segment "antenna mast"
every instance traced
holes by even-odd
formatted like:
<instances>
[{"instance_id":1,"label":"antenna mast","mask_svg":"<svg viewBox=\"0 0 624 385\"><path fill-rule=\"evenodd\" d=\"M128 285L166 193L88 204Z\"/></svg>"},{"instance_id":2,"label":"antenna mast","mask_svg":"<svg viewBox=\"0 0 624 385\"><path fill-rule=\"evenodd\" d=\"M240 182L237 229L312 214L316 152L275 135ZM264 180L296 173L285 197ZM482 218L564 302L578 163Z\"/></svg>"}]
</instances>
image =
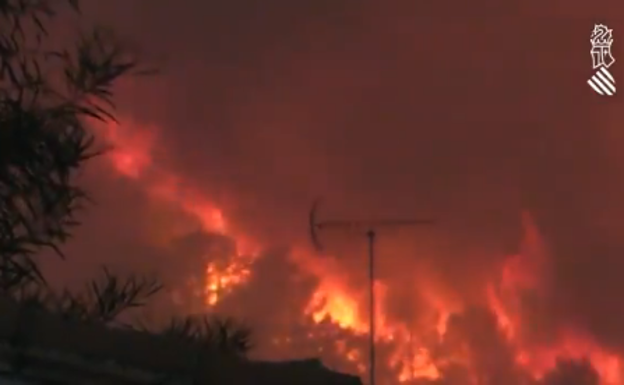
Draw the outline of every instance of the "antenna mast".
<instances>
[{"instance_id":1,"label":"antenna mast","mask_svg":"<svg viewBox=\"0 0 624 385\"><path fill-rule=\"evenodd\" d=\"M369 360L369 385L375 385L376 362L375 349L376 325L376 316L375 312L376 302L374 286L375 274L375 243L378 229L386 227L401 227L431 225L435 222L431 220L417 219L392 219L370 220L337 220L317 221L316 216L320 200L317 200L313 205L309 215L311 237L313 244L320 252L323 248L318 239L317 232L321 230L330 229L360 229L365 236L368 242L368 262L369 284L369 351L370 355Z\"/></svg>"},{"instance_id":2,"label":"antenna mast","mask_svg":"<svg viewBox=\"0 0 624 385\"><path fill-rule=\"evenodd\" d=\"M414 382L415 372L415 365L414 361L416 356L415 348L413 338L413 331L410 327L409 341L410 349L410 382Z\"/></svg>"}]
</instances>

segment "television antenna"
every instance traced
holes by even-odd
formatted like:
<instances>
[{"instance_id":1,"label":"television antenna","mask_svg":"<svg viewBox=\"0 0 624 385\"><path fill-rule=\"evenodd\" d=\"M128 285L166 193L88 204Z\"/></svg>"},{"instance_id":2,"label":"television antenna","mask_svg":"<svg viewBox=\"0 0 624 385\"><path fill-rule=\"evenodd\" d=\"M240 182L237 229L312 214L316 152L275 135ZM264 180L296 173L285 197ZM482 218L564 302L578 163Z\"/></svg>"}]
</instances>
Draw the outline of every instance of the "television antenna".
<instances>
[{"instance_id":1,"label":"television antenna","mask_svg":"<svg viewBox=\"0 0 624 385\"><path fill-rule=\"evenodd\" d=\"M366 237L368 245L369 300L369 385L375 385L375 366L376 362L375 351L375 303L376 303L374 286L375 272L374 267L375 245L378 229L383 228L395 228L411 226L426 226L435 224L433 220L421 219L388 219L388 218L373 220L331 220L319 221L317 217L318 210L321 200L317 199L313 204L309 214L309 220L310 236L313 244L317 251L322 251L323 247L318 236L318 232L322 230L337 229L348 229L355 230Z\"/></svg>"}]
</instances>

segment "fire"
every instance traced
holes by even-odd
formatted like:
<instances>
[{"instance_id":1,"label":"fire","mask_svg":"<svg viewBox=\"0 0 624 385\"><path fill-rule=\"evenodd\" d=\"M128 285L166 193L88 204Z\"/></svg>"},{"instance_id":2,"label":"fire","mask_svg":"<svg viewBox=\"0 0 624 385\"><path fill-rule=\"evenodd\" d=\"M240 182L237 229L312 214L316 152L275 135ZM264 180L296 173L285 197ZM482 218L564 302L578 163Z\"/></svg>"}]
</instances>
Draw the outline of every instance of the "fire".
<instances>
[{"instance_id":1,"label":"fire","mask_svg":"<svg viewBox=\"0 0 624 385\"><path fill-rule=\"evenodd\" d=\"M522 321L527 317L520 300L522 292L527 290L540 291L546 283L548 271L548 248L528 214L523 215L525 238L522 248L517 255L507 257L500 267L499 274L483 284L483 303L496 320L495 333L501 334L504 345L514 353L513 364L536 382L557 365L557 359L588 359L600 376L602 385L624 385L624 363L621 357L600 347L591 337L573 328L562 327L552 341L541 345L532 343ZM201 231L224 235L237 241L225 259L206 262L201 292L207 308L213 307L250 280L253 274L253 263L259 256L259 245L238 233L218 206L155 158L155 128L132 124L128 127L108 126L102 129L102 136L115 147L109 157L111 166L122 176L140 182L151 199L169 203L194 219ZM406 383L418 380L435 380L444 378L452 367L460 366L468 370L463 383L486 384L477 371L477 354L468 342L457 338L453 319L471 305L462 301L460 294L452 295L432 279L421 279L414 291L423 300L419 312L424 315L422 319L407 322L390 317L385 306L389 293L385 283L379 280L374 284L377 300L374 311L377 321L375 335L380 348L391 351L379 365L392 369L395 374L394 383ZM308 302L302 305L302 312L315 324L329 323L349 333L354 338L366 338L369 330L367 301L368 293L366 288L354 288L348 284L347 274L332 256L319 257L304 249L300 249L292 254L300 269L319 280L318 286ZM359 373L365 373L367 366L367 351L349 346L342 340L335 342L334 350L351 363ZM292 345L291 336L273 339L275 345ZM307 333L309 339L317 338L313 331ZM317 352L325 352L324 347L318 347Z\"/></svg>"},{"instance_id":2,"label":"fire","mask_svg":"<svg viewBox=\"0 0 624 385\"><path fill-rule=\"evenodd\" d=\"M433 380L441 378L441 374L438 368L434 362L428 349L421 347L416 349L411 356L411 362L404 362L403 369L399 372L398 379L399 382L407 382L413 379L428 379Z\"/></svg>"},{"instance_id":3,"label":"fire","mask_svg":"<svg viewBox=\"0 0 624 385\"><path fill-rule=\"evenodd\" d=\"M103 128L108 144L114 146L114 151L110 152L109 158L116 171L125 176L134 179L139 178L143 173L152 163L151 153L153 149L154 144L152 131L148 129L132 131L123 130L119 125L111 124Z\"/></svg>"},{"instance_id":4,"label":"fire","mask_svg":"<svg viewBox=\"0 0 624 385\"><path fill-rule=\"evenodd\" d=\"M112 149L109 155L110 164L120 175L140 182L144 187L147 194L153 199L172 204L195 220L203 232L232 235L233 231L229 227L222 212L216 205L205 198L171 171L157 162L153 155L155 149L154 140L155 127L133 124L131 130L113 123L103 127L96 126ZM215 306L222 297L232 292L235 287L248 281L250 274L249 265L256 255L253 246L242 237L234 236L237 241L235 248L228 257L228 261L224 264L210 263L206 266L203 292L206 304L210 306Z\"/></svg>"},{"instance_id":5,"label":"fire","mask_svg":"<svg viewBox=\"0 0 624 385\"><path fill-rule=\"evenodd\" d=\"M534 378L539 379L543 377L545 373L556 365L558 359L588 359L599 374L603 385L615 385L624 383L624 362L621 357L606 351L596 344L590 336L585 335L580 331L569 328L560 329L555 343L548 346L528 346L527 342L522 339L521 331L522 327L522 313L514 303L519 292L524 289L537 289L543 284L540 280L540 273L544 272L546 264L547 248L536 227L529 215L525 214L523 218L525 231L524 249L522 254L509 257L501 270L500 285L501 290L497 293L492 284L487 285L487 296L492 312L496 315L499 327L504 331L509 344L517 348L516 361L532 374ZM507 294L509 300L505 301L501 293Z\"/></svg>"},{"instance_id":6,"label":"fire","mask_svg":"<svg viewBox=\"0 0 624 385\"><path fill-rule=\"evenodd\" d=\"M309 308L314 310L309 310L314 320L319 323L325 319L329 319L333 321L342 328L350 329L357 333L366 333L368 329L360 310L358 302L349 295L338 289L321 289L315 293L310 303Z\"/></svg>"},{"instance_id":7,"label":"fire","mask_svg":"<svg viewBox=\"0 0 624 385\"><path fill-rule=\"evenodd\" d=\"M237 260L220 269L216 263L209 263L206 268L206 280L204 293L208 305L212 306L216 305L223 296L228 294L236 287L247 282L251 274L250 268L245 264Z\"/></svg>"}]
</instances>

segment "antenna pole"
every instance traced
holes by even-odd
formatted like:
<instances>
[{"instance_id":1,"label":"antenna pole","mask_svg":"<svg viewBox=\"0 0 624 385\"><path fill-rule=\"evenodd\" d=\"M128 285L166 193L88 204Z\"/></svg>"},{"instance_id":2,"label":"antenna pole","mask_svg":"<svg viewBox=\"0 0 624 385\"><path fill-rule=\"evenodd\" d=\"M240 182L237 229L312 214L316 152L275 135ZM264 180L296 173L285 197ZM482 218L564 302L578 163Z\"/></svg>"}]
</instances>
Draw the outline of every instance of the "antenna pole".
<instances>
[{"instance_id":1,"label":"antenna pole","mask_svg":"<svg viewBox=\"0 0 624 385\"><path fill-rule=\"evenodd\" d=\"M376 316L375 307L376 303L375 292L375 265L374 261L375 243L377 234L376 229L383 227L390 227L395 228L400 227L429 225L433 224L433 220L393 219L371 220L366 221L358 220L341 220L317 221L316 212L320 201L316 201L313 205L309 216L311 241L318 250L322 250L322 246L319 242L317 234L317 230L334 228L345 229L366 229L365 233L368 243L368 263L369 285L369 345L370 343L369 385L375 385L376 381L376 362L375 349L376 327Z\"/></svg>"},{"instance_id":2,"label":"antenna pole","mask_svg":"<svg viewBox=\"0 0 624 385\"><path fill-rule=\"evenodd\" d=\"M409 360L410 358L410 380L413 381L415 376L415 367L414 360L416 356L416 353L414 347L413 335L413 331L410 326L409 342L410 348Z\"/></svg>"},{"instance_id":3,"label":"antenna pole","mask_svg":"<svg viewBox=\"0 0 624 385\"><path fill-rule=\"evenodd\" d=\"M370 378L370 385L375 385L375 369L376 364L375 349L376 326L375 321L376 316L375 307L376 303L375 298L375 291L374 282L375 278L374 271L374 248L376 232L371 229L367 232L368 244L369 248L368 252L369 272L369 322L370 366L369 370Z\"/></svg>"}]
</instances>

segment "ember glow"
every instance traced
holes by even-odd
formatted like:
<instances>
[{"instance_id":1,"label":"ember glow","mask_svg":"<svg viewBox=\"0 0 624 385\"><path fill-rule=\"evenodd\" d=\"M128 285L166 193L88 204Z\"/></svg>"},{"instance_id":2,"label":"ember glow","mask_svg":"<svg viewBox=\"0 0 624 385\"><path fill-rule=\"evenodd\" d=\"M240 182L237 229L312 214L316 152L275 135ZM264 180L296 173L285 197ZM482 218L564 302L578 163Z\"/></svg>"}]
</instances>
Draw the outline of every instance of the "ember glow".
<instances>
[{"instance_id":1,"label":"ember glow","mask_svg":"<svg viewBox=\"0 0 624 385\"><path fill-rule=\"evenodd\" d=\"M375 310L378 322L376 333L380 354L378 365L383 368L383 384L500 384L504 381L515 384L563 384L568 382L548 382L564 360L590 363L599 376L599 385L624 385L624 360L598 343L591 336L573 325L558 327L555 334L536 339L531 318L536 310L527 305L526 296L548 292L549 258L548 246L529 213L518 213L522 217L524 237L518 253L505 257L496 274L482 284L480 301L468 300L442 283L424 279L415 280L413 290L422 300L418 302L420 316L408 321L389 314L386 307L391 294L384 280L374 282L379 305ZM122 127L111 125L101 130L103 138L115 147L108 157L112 167L120 176L134 180L143 187L146 195L151 199L173 205L195 220L200 231L222 235L234 241L231 247L213 252L225 257L205 263L200 293L206 311L210 311L247 284L254 274L254 264L261 256L262 244L238 233L228 221L228 215L187 180L183 180L157 161L154 155L157 131L152 127L143 127L128 120ZM277 346L294 346L295 339L308 338L313 343L329 326L342 337L314 348L323 358L326 351L343 358L335 365L362 374L366 373L368 352L365 343L351 344L350 340L364 342L368 331L367 287L354 287L348 282L349 274L332 256L319 256L302 246L291 253L301 273L313 277L319 282L313 293L299 308L311 325L306 335L276 336L272 341ZM471 325L472 316L483 324ZM188 291L187 296L197 295Z\"/></svg>"}]
</instances>

